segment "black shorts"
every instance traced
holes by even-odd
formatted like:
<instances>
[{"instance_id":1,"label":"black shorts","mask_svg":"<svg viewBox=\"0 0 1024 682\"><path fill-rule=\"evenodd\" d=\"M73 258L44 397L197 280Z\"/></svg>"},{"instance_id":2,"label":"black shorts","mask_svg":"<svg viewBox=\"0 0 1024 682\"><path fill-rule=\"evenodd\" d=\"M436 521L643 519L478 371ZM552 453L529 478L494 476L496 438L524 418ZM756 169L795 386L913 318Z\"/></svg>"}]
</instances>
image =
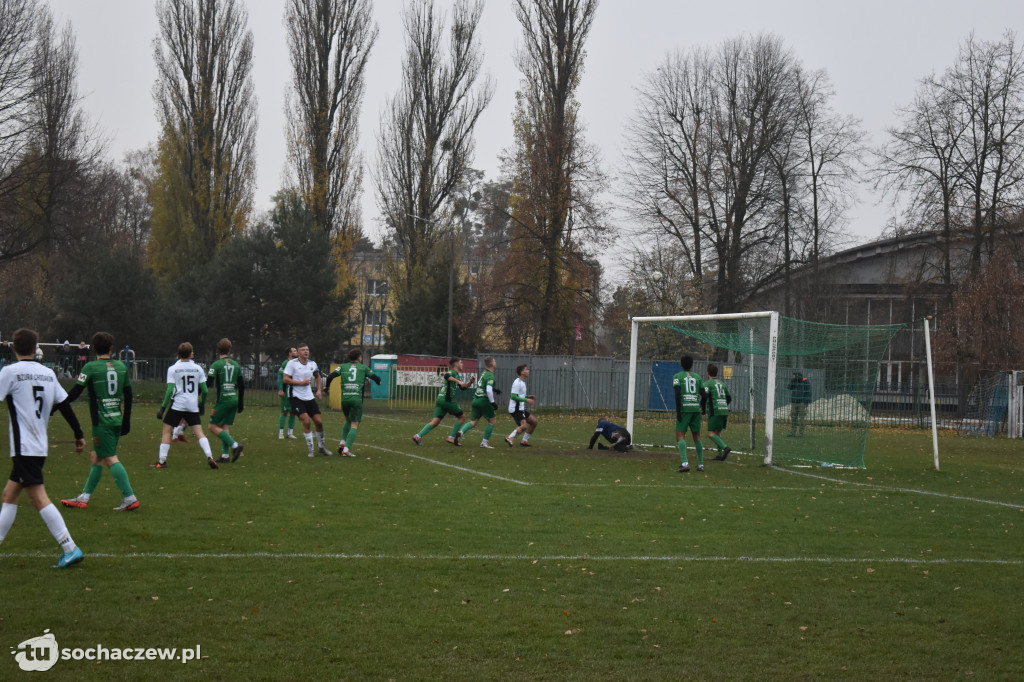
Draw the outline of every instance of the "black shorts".
<instances>
[{"instance_id":1,"label":"black shorts","mask_svg":"<svg viewBox=\"0 0 1024 682\"><path fill-rule=\"evenodd\" d=\"M530 412L520 410L516 410L511 413L513 419L517 426L521 425L522 422L527 419L531 416Z\"/></svg>"},{"instance_id":2,"label":"black shorts","mask_svg":"<svg viewBox=\"0 0 1024 682\"><path fill-rule=\"evenodd\" d=\"M611 439L612 447L617 451L624 452L629 449L631 442L631 437L629 432L624 428L613 431Z\"/></svg>"},{"instance_id":3,"label":"black shorts","mask_svg":"<svg viewBox=\"0 0 1024 682\"><path fill-rule=\"evenodd\" d=\"M44 484L43 475L43 469L46 460L46 456L37 456L15 455L12 458L12 470L9 480L19 484L24 487L27 487Z\"/></svg>"},{"instance_id":4,"label":"black shorts","mask_svg":"<svg viewBox=\"0 0 1024 682\"><path fill-rule=\"evenodd\" d=\"M296 415L307 414L311 417L321 414L318 404L316 400L303 400L292 396L290 399L293 411Z\"/></svg>"},{"instance_id":5,"label":"black shorts","mask_svg":"<svg viewBox=\"0 0 1024 682\"><path fill-rule=\"evenodd\" d=\"M193 427L201 424L201 415L197 412L191 412L179 411L172 408L165 413L163 423L170 426L175 427L184 419L187 426Z\"/></svg>"}]
</instances>

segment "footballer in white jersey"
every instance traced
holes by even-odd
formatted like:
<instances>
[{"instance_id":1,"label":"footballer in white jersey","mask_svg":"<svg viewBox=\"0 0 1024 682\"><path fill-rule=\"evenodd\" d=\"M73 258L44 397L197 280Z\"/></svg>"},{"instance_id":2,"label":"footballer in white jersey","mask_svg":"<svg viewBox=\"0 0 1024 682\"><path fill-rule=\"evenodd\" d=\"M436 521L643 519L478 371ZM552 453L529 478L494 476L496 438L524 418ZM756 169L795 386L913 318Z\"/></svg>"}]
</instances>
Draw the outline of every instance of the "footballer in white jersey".
<instances>
[{"instance_id":1,"label":"footballer in white jersey","mask_svg":"<svg viewBox=\"0 0 1024 682\"><path fill-rule=\"evenodd\" d=\"M304 437L307 447L307 456L313 457L317 450L322 454L329 456L333 453L326 449L322 418L317 401L322 395L321 380L316 363L309 359L310 350L307 344L302 343L297 346L297 357L290 360L284 368L282 378L283 384L291 387L290 401L293 410L302 423ZM314 449L314 426L317 446Z\"/></svg>"},{"instance_id":2,"label":"footballer in white jersey","mask_svg":"<svg viewBox=\"0 0 1024 682\"><path fill-rule=\"evenodd\" d=\"M158 461L150 466L159 469L167 468L167 461L173 428L183 422L192 429L194 434L210 468L215 469L219 468L213 457L209 442L202 430L201 419L207 394L206 372L193 360L194 350L190 342L184 342L178 346L178 361L169 367L167 374L167 384L163 401L157 413L157 418L163 421L163 426Z\"/></svg>"},{"instance_id":3,"label":"footballer in white jersey","mask_svg":"<svg viewBox=\"0 0 1024 682\"><path fill-rule=\"evenodd\" d=\"M288 362L284 370L284 374L292 379L293 382L308 382L304 384L291 383L292 396L301 400L306 401L316 399L313 390L314 377L318 375L318 366L316 362L308 359L303 363L300 358L294 358ZM319 391L319 384L317 384Z\"/></svg>"},{"instance_id":4,"label":"footballer in white jersey","mask_svg":"<svg viewBox=\"0 0 1024 682\"><path fill-rule=\"evenodd\" d=\"M180 359L168 368L166 383L175 387L171 404L171 408L180 412L199 412L201 389L200 384L206 384L206 372L192 358L187 359Z\"/></svg>"},{"instance_id":5,"label":"footballer in white jersey","mask_svg":"<svg viewBox=\"0 0 1024 682\"><path fill-rule=\"evenodd\" d=\"M85 443L83 432L62 388L52 370L33 360L38 344L38 334L32 330L20 329L14 333L13 344L17 361L0 369L0 398L6 402L9 414L10 454L12 461L12 471L4 487L0 507L0 543L4 540L15 520L20 494L24 490L63 552L57 566L62 568L76 564L83 559L83 554L73 541L60 513L50 500L44 486L43 469L49 449L47 430L50 415L56 406L71 426L75 434L77 452L83 452Z\"/></svg>"}]
</instances>

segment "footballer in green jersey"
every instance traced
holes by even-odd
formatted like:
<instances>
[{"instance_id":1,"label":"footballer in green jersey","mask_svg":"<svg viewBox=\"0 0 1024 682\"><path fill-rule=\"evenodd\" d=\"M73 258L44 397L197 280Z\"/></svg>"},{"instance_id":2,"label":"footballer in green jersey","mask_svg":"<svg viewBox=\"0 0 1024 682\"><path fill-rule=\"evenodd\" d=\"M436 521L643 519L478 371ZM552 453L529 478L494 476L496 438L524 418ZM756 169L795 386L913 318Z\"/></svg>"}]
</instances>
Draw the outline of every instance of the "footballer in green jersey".
<instances>
[{"instance_id":1,"label":"footballer in green jersey","mask_svg":"<svg viewBox=\"0 0 1024 682\"><path fill-rule=\"evenodd\" d=\"M297 349L290 346L287 359L282 362L278 371L277 378L277 393L281 400L281 414L279 418L279 439L286 439L285 428L286 418L288 423L287 438L295 439L294 428L296 418L296 414L293 409L290 398L291 394L290 387L283 382L284 370L287 365L290 361L298 356Z\"/></svg>"},{"instance_id":2,"label":"footballer in green jersey","mask_svg":"<svg viewBox=\"0 0 1024 682\"><path fill-rule=\"evenodd\" d=\"M362 363L362 354L360 349L355 348L348 351L348 362L339 366L328 375L326 385L328 392L333 379L340 377L342 381L342 410L346 420L338 450L342 456L354 457L351 448L356 439L363 412L363 393L365 381L369 379L380 385L382 379L367 366Z\"/></svg>"},{"instance_id":3,"label":"footballer in green jersey","mask_svg":"<svg viewBox=\"0 0 1024 682\"><path fill-rule=\"evenodd\" d=\"M487 356L484 360L485 370L480 376L471 405L471 419L461 427L459 438L474 427L481 418L487 420L487 424L480 447L489 449L493 447L488 443L495 425L497 405L495 396L500 395L500 391L494 387L495 381L494 370L496 366L495 359L491 356Z\"/></svg>"},{"instance_id":4,"label":"footballer in green jersey","mask_svg":"<svg viewBox=\"0 0 1024 682\"><path fill-rule=\"evenodd\" d=\"M92 465L82 493L74 498L61 501L64 506L75 508L87 508L88 503L102 476L104 465L109 468L123 497L121 505L114 509L118 511L131 511L139 508L139 502L133 492L127 472L117 457L117 447L120 437L129 433L132 407L132 389L128 369L123 362L111 358L114 339L108 332L98 332L92 337L91 346L98 358L84 365L74 387L69 394L69 402L78 397L84 389L88 391L90 415L93 427L93 449L90 456Z\"/></svg>"},{"instance_id":5,"label":"footballer in green jersey","mask_svg":"<svg viewBox=\"0 0 1024 682\"><path fill-rule=\"evenodd\" d=\"M467 382L461 381L462 362L460 358L452 357L449 361L449 370L442 375L442 387L435 401L435 407L432 419L412 438L417 445L421 445L421 440L429 431L438 426L446 414L452 414L456 420L451 432L446 440L455 445L461 445L461 428L465 422L465 414L455 399L455 388L466 389L473 385L474 379Z\"/></svg>"},{"instance_id":6,"label":"footballer in green jersey","mask_svg":"<svg viewBox=\"0 0 1024 682\"><path fill-rule=\"evenodd\" d=\"M210 417L210 432L221 440L222 444L221 462L235 462L242 452L244 446L233 439L228 430L233 425L236 414L241 414L244 410L244 395L245 385L241 365L230 356L232 344L228 338L222 338L217 345L219 358L211 364L208 373L207 383L215 386L217 390L217 400Z\"/></svg>"},{"instance_id":7,"label":"footballer in green jersey","mask_svg":"<svg viewBox=\"0 0 1024 682\"><path fill-rule=\"evenodd\" d=\"M702 409L706 409L708 416L708 430L711 440L715 443L719 453L715 459L721 461L726 459L731 449L720 436L727 426L731 395L726 385L721 381L717 379L718 367L712 363L707 366L708 379L703 386L703 394L701 400Z\"/></svg>"},{"instance_id":8,"label":"footballer in green jersey","mask_svg":"<svg viewBox=\"0 0 1024 682\"><path fill-rule=\"evenodd\" d=\"M682 371L673 376L676 416L676 444L682 462L677 472L683 473L690 472L685 436L687 431L691 432L698 459L698 471L703 471L703 447L700 437L703 387L700 375L691 371L693 364L693 357L684 354L680 360Z\"/></svg>"}]
</instances>

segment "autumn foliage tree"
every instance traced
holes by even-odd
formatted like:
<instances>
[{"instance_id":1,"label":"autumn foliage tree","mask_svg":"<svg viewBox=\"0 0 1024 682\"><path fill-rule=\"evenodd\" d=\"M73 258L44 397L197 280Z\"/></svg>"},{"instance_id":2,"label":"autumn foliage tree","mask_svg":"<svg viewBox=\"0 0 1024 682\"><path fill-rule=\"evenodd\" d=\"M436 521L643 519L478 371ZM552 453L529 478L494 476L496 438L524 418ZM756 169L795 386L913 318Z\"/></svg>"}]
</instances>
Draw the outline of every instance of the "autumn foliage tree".
<instances>
[{"instance_id":1,"label":"autumn foliage tree","mask_svg":"<svg viewBox=\"0 0 1024 682\"><path fill-rule=\"evenodd\" d=\"M978 274L968 279L962 284L951 308L941 319L935 340L935 355L937 366L947 371L959 368L969 382L976 371L1018 369L1024 367L1024 308L1019 303L1024 300L1024 275L1009 251L1003 250L998 252Z\"/></svg>"},{"instance_id":2,"label":"autumn foliage tree","mask_svg":"<svg viewBox=\"0 0 1024 682\"><path fill-rule=\"evenodd\" d=\"M517 55L517 65L523 76L514 119L514 145L503 169L512 182L510 213L512 219L510 252L514 265L505 274L499 266L495 276L507 275L509 303L516 310L529 316L534 334L527 341L529 351L544 353L580 350L577 341L588 341L600 271L591 257L592 247L605 233L604 216L597 199L604 182L595 149L585 142L577 93L582 76L586 53L584 46L592 25L597 6L596 0L516 0L514 8L523 32L523 43Z\"/></svg>"},{"instance_id":3,"label":"autumn foliage tree","mask_svg":"<svg viewBox=\"0 0 1024 682\"><path fill-rule=\"evenodd\" d=\"M160 33L153 46L158 75L154 92L161 129L159 148L162 192L155 194L150 256L154 271L166 281L180 274L188 261L177 256L178 249L187 245L202 261L208 260L227 239L243 230L251 209L255 180L256 102L252 77L253 59L253 39L245 7L236 0L159 0L156 7Z\"/></svg>"},{"instance_id":4,"label":"autumn foliage tree","mask_svg":"<svg viewBox=\"0 0 1024 682\"><path fill-rule=\"evenodd\" d=\"M358 120L365 88L365 67L379 30L372 21L372 3L368 0L288 0L285 15L292 72L287 108L289 113L287 136L294 180L315 221L336 241L343 286L348 282L346 259L360 235L359 197L362 189L363 167L359 147Z\"/></svg>"}]
</instances>

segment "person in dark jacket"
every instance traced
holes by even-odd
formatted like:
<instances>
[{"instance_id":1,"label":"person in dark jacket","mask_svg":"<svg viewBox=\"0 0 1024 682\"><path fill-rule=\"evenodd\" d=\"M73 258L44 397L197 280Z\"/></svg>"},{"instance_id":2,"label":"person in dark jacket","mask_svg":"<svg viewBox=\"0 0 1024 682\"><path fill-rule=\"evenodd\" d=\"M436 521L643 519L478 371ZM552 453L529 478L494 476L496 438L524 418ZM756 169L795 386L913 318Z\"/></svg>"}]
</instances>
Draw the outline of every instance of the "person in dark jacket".
<instances>
[{"instance_id":1,"label":"person in dark jacket","mask_svg":"<svg viewBox=\"0 0 1024 682\"><path fill-rule=\"evenodd\" d=\"M804 433L807 406L811 401L811 388L809 380L798 371L794 371L789 387L791 398L791 430L787 435L791 437L803 437Z\"/></svg>"},{"instance_id":2,"label":"person in dark jacket","mask_svg":"<svg viewBox=\"0 0 1024 682\"><path fill-rule=\"evenodd\" d=\"M589 444L588 449L593 449L595 443L599 450L613 449L620 452L625 452L632 449L631 438L629 431L602 418L598 422ZM611 447L606 446L597 440L602 436L608 440Z\"/></svg>"}]
</instances>

